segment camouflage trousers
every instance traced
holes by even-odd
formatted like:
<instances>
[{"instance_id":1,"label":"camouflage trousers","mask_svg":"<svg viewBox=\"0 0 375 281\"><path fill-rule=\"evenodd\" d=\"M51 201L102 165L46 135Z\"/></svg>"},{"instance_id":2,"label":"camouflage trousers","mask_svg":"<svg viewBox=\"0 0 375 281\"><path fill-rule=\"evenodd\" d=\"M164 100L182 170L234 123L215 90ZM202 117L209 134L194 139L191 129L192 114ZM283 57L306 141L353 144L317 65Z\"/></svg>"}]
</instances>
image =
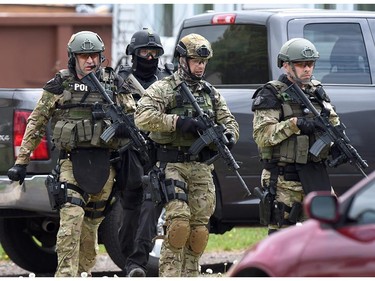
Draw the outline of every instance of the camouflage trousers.
<instances>
[{"instance_id":1,"label":"camouflage trousers","mask_svg":"<svg viewBox=\"0 0 375 281\"><path fill-rule=\"evenodd\" d=\"M168 163L165 171L166 179L170 178L187 183L188 197L188 203L181 200L173 200L165 204L167 233L161 251L159 270L159 276L164 277L178 277L182 276L191 277L195 277L199 275L199 260L207 244L208 238L208 231L206 227L210 218L214 211L216 202L215 188L212 177L213 165L208 165L196 162L188 163ZM176 225L176 223L188 223L187 233L176 232L171 230L171 224ZM171 245L171 241L173 235L183 237L179 242L182 246L178 248ZM176 192L184 192L181 188L175 187Z\"/></svg>"},{"instance_id":2,"label":"camouflage trousers","mask_svg":"<svg viewBox=\"0 0 375 281\"><path fill-rule=\"evenodd\" d=\"M60 210L60 227L57 235L56 250L58 258L58 264L55 277L74 277L81 276L81 272L86 272L91 276L91 271L95 264L99 248L98 245L98 228L104 217L94 218L85 217L85 210L93 210L87 207L83 208L77 205L66 202ZM107 201L111 193L114 181L115 171L111 166L109 177L102 190L98 194L89 194L88 202L92 202ZM78 185L73 175L72 165L71 160L65 159L60 161L61 167L60 181ZM81 194L68 188L68 197L75 197L83 200ZM94 210L99 211L104 210L104 206Z\"/></svg>"},{"instance_id":3,"label":"camouflage trousers","mask_svg":"<svg viewBox=\"0 0 375 281\"><path fill-rule=\"evenodd\" d=\"M284 204L289 207L292 207L293 203L302 203L305 195L300 181L286 181L283 175L279 175L278 178L276 190L276 201ZM268 185L270 178L270 172L264 169L262 172L261 179L262 184L265 183ZM281 229L278 225L271 224L267 226L270 230L274 230ZM289 216L289 212L284 212L284 220L288 220ZM307 219L304 214L301 214L299 221L303 221ZM285 228L291 225L287 224L282 224L281 228Z\"/></svg>"}]
</instances>

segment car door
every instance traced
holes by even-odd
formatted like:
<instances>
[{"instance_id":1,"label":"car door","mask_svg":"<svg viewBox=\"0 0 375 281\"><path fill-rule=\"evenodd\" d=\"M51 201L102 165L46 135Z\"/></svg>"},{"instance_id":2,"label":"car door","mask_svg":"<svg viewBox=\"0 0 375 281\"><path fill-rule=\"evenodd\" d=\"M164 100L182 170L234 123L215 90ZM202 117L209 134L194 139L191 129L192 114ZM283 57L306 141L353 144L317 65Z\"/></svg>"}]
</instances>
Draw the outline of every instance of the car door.
<instances>
[{"instance_id":1,"label":"car door","mask_svg":"<svg viewBox=\"0 0 375 281\"><path fill-rule=\"evenodd\" d=\"M298 275L303 276L340 276L344 277L361 276L375 276L375 180L373 180L351 196L342 202L340 226L336 227L329 225L321 224L321 227L315 233L301 255L300 265L298 271Z\"/></svg>"}]
</instances>

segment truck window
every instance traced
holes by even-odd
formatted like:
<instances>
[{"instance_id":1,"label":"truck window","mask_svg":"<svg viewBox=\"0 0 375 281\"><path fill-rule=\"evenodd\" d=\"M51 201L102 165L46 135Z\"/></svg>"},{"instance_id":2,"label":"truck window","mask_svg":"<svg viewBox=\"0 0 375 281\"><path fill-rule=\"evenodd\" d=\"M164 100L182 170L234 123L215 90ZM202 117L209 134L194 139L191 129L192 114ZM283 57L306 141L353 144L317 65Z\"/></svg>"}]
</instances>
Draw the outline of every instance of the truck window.
<instances>
[{"instance_id":1,"label":"truck window","mask_svg":"<svg viewBox=\"0 0 375 281\"><path fill-rule=\"evenodd\" d=\"M312 41L320 53L320 57L316 64L314 72L315 78L323 83L344 84L370 84L371 80L368 59L364 41L359 23L320 23L318 24L309 24L304 27L304 37Z\"/></svg>"},{"instance_id":2,"label":"truck window","mask_svg":"<svg viewBox=\"0 0 375 281\"><path fill-rule=\"evenodd\" d=\"M235 25L199 26L183 29L179 38L191 33L196 33L201 35L211 42L214 54L207 67L205 79L214 85L243 84L261 84L266 83L269 79L269 72L267 48L267 32L265 26L257 25Z\"/></svg>"}]
</instances>

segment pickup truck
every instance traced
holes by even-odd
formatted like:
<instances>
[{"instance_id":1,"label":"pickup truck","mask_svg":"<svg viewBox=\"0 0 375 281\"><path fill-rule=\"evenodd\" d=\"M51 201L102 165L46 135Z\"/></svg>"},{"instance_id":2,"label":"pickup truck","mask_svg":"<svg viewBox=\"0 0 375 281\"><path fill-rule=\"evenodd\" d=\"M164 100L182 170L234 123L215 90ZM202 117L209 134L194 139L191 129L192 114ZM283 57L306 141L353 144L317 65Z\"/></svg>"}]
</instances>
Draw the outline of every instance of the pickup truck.
<instances>
[{"instance_id":1,"label":"pickup truck","mask_svg":"<svg viewBox=\"0 0 375 281\"><path fill-rule=\"evenodd\" d=\"M315 78L323 82L324 87L347 129L346 133L352 144L370 167L364 172L369 173L374 169L375 155L371 144L375 137L375 132L369 128L375 127L375 96L374 92L375 62L375 13L367 12L347 12L327 10L250 10L224 13L207 13L188 18L182 23L176 42L185 35L194 32L205 36L212 44L214 55L207 66L206 79L221 91L240 126L240 138L232 152L240 167L239 172L250 189L260 184L260 176L262 168L255 143L252 138L252 114L251 110L252 96L256 88L272 79L277 79L282 72L277 66L277 55L283 43L294 37L304 37L313 42L320 53L320 57L315 68ZM34 159L28 167L28 175L23 185L9 181L6 175L7 170L13 165L24 129L27 116L33 108L40 94L41 89L1 89L0 94L0 106L1 110L0 133L0 242L7 254L17 265L34 272L53 272L56 266L56 255L54 251L58 226L58 215L50 209L44 183L44 179L56 163L56 152L51 150L49 133L34 155ZM222 234L236 226L259 226L258 207L258 199L254 196L244 198L245 192L234 172L229 170L221 160L216 160L215 165L214 178L217 191L217 204L215 212L210 221L210 233ZM99 242L104 244L108 253L120 268L125 264L116 239L120 223L121 210L117 204L101 225L99 235ZM363 174L350 164L345 164L329 171L335 191L340 194L362 178Z\"/></svg>"}]
</instances>

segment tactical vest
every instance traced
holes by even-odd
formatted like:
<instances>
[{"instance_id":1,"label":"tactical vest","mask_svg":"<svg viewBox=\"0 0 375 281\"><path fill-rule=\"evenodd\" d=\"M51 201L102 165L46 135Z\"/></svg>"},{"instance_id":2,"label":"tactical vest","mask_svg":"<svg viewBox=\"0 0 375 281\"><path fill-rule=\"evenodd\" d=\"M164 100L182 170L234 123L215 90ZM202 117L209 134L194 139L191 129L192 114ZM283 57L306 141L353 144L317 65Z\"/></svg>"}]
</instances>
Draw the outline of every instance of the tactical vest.
<instances>
[{"instance_id":1,"label":"tactical vest","mask_svg":"<svg viewBox=\"0 0 375 281\"><path fill-rule=\"evenodd\" d=\"M116 138L112 138L107 144L100 139L100 135L112 124L111 120L104 114L108 105L100 93L91 91L85 84L75 79L68 70L62 70L59 73L63 81L64 90L58 102L57 108L52 118L53 138L53 142L58 149L70 151L75 148L84 147L93 147L110 148L114 149L118 148L120 144L120 140ZM109 90L114 90L113 78L106 71L101 82L105 88ZM121 140L121 144L125 141Z\"/></svg>"},{"instance_id":2,"label":"tactical vest","mask_svg":"<svg viewBox=\"0 0 375 281\"><path fill-rule=\"evenodd\" d=\"M309 150L316 140L318 136L315 133L310 135L298 135L294 134L277 145L270 147L263 147L259 148L261 158L267 160L272 160L272 162L293 163L305 164L309 161L318 162L328 158L329 147L324 148L318 158L308 152ZM313 114L309 111L303 108L297 101L293 100L285 90L288 88L288 85L278 80L268 82L265 86L270 85L276 90L275 94L282 102L282 112L280 121L288 120L292 117L313 117ZM323 110L318 100L318 97L313 94L320 82L313 79L305 91L315 98L310 98L310 100L319 113Z\"/></svg>"},{"instance_id":3,"label":"tactical vest","mask_svg":"<svg viewBox=\"0 0 375 281\"><path fill-rule=\"evenodd\" d=\"M179 130L172 132L151 132L149 137L157 143L175 147L190 147L197 137L190 134L188 135L182 135ZM183 98L183 96L180 91L182 91L180 87L176 94L172 94L173 98L171 102L168 106L166 112L168 114L175 114L179 116L193 117L197 117L198 113L194 109L191 103ZM210 87L206 89L201 89L193 93L193 94L196 99L198 104L204 113L206 113L210 118L215 119L214 102L213 92ZM175 85L172 85L172 88L175 88ZM210 147L212 149L214 149L214 146Z\"/></svg>"}]
</instances>

